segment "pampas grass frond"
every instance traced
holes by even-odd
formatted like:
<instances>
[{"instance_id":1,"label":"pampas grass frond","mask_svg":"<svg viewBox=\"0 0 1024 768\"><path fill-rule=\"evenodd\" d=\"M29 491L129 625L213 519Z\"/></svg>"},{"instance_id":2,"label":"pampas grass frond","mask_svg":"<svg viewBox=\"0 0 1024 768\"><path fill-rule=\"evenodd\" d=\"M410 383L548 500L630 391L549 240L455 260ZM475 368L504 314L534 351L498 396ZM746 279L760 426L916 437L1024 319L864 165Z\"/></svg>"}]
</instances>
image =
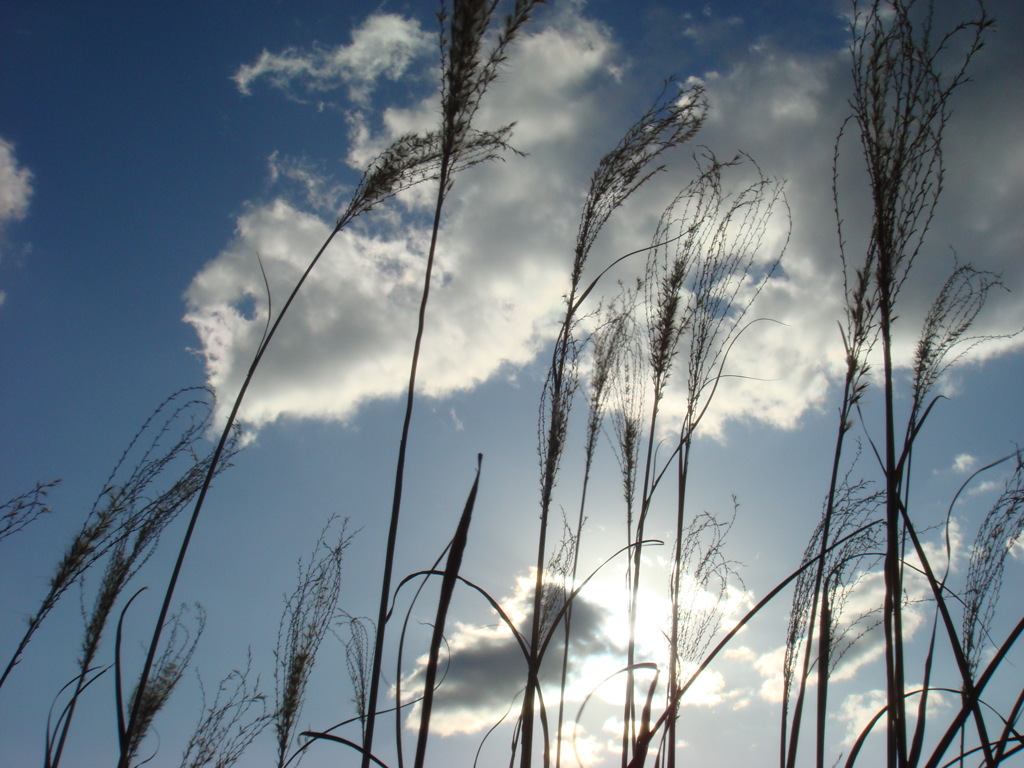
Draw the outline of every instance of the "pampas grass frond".
<instances>
[{"instance_id":1,"label":"pampas grass frond","mask_svg":"<svg viewBox=\"0 0 1024 768\"><path fill-rule=\"evenodd\" d=\"M266 696L259 690L259 677L251 682L252 658L250 650L245 668L234 670L220 681L213 702L207 703L205 690L200 682L203 700L203 713L185 747L179 768L229 768L237 763L250 745L269 725L271 716L267 711Z\"/></svg>"},{"instance_id":2,"label":"pampas grass frond","mask_svg":"<svg viewBox=\"0 0 1024 768\"><path fill-rule=\"evenodd\" d=\"M288 598L280 621L277 644L274 654L276 662L274 677L276 701L272 719L277 740L277 766L281 768L285 765L298 727L298 722L321 644L338 615L338 604L342 583L342 565L344 554L352 539L345 520L336 534L332 531L336 519L332 517L322 531L306 564L300 560L297 586Z\"/></svg>"}]
</instances>

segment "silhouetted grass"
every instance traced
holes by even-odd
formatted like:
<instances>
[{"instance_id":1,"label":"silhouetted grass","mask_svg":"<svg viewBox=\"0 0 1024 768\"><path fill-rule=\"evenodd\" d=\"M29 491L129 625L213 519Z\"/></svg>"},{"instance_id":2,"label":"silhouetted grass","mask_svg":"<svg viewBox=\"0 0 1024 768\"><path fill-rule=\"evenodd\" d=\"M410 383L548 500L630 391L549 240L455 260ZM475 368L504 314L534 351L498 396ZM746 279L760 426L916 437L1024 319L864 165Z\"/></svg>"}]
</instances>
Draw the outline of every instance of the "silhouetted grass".
<instances>
[{"instance_id":1,"label":"silhouetted grass","mask_svg":"<svg viewBox=\"0 0 1024 768\"><path fill-rule=\"evenodd\" d=\"M42 623L66 591L104 564L85 621L77 674L59 693L46 733L44 766L56 768L63 755L78 703L113 666L120 768L148 763L146 736L193 658L204 623L201 607L192 623L169 608L209 486L238 450L237 420L247 389L289 308L336 234L404 188L426 181L438 184L408 380L376 621L343 612L341 564L351 536L328 521L285 604L274 654L275 696L271 712L248 663L223 678L182 753L181 766L232 766L272 724L279 768L298 763L312 743L330 742L357 753L363 766L387 765L375 725L380 715L386 636L400 590L416 585L398 640L394 695L396 768L404 766L403 714L418 704L414 766L423 768L448 662L445 633L458 589L480 597L509 632L522 662L522 699L508 702L509 765L569 764L564 744L576 601L600 568L622 567L626 601L619 620L629 631L615 685L624 684L619 765L675 767L684 696L740 632L769 604L793 589L783 662L778 759L781 768L799 764L802 733L813 730L815 766L838 761L829 751L830 682L843 660L874 633L883 635L885 701L845 758L853 766L874 727L884 728L889 767L952 765L972 757L995 766L1020 752L1024 687L1005 711L990 713L984 694L1024 630L1021 618L1005 638L994 637L997 604L1010 548L1024 533L1024 461L1019 451L978 471L1014 462L1003 492L979 524L961 584L952 568L951 503L945 521L926 520L910 500L914 451L940 398L933 393L947 369L983 339L971 330L999 278L957 263L925 317L907 385L894 372L893 328L943 187L942 139L955 93L992 22L979 2L976 17L937 32L932 5L924 0L854 3L851 28L852 113L838 137L832 178L845 304L840 329L846 358L831 465L822 508L799 563L731 626L721 607L739 579L727 538L740 506L726 516L688 509L698 432L724 378L758 374L729 368L729 355L753 322L754 303L783 255L764 248L770 222L789 213L781 185L742 153L723 163L708 149L696 155L692 178L662 213L648 247L620 256L598 272L590 261L600 234L615 212L673 159L671 151L697 136L709 108L703 88L672 83L597 164L584 200L538 416L539 525L528 616L519 627L497 599L463 571L482 458L451 542L431 568L395 578L397 542L416 384L442 216L458 171L511 153L512 125L484 132L473 124L483 99L538 2L514 0L503 18L492 0L455 0L440 11L440 115L436 130L401 137L369 165L346 210L268 325L212 451L201 445L211 407L207 398L181 393L164 403L131 443L56 568L49 588L0 679L4 684ZM126 600L127 589L186 505L193 505L138 681L124 702L123 620L138 592ZM601 449L610 449L619 466L626 540L596 571L579 573L592 471ZM652 582L645 561L656 500L672 508L664 660L641 659L637 639L642 583ZM339 676L316 665L319 649L338 626L349 628L345 649L354 715L333 727L299 732L310 681ZM854 256L846 245L839 195L838 161L844 133L857 130L874 211L865 253ZM417 602L437 580L428 646L408 696L402 690L408 628ZM564 460L581 426L582 469L574 515L563 513L560 545L548 545ZM16 533L48 510L44 483L0 506L0 538ZM919 656L909 650L905 614L910 599L931 611L931 632ZM646 260L637 283L604 292L611 271L642 256ZM556 701L543 701L542 666L553 645L560 653ZM858 590L880 574L885 584L879 604L853 610ZM926 705L939 692L955 694L960 703L940 723ZM920 535L925 530L943 530L946 560L935 563ZM98 661L113 615L120 614L110 663ZM954 680L940 680L939 653L955 661ZM882 396L878 413L863 406L873 389ZM579 394L586 395L586 414L572 412ZM347 725L360 730L354 739L335 733ZM863 431L863 444L848 445L855 427ZM908 403L905 423L898 419L900 396ZM908 675L920 675L921 688L907 688Z\"/></svg>"}]
</instances>

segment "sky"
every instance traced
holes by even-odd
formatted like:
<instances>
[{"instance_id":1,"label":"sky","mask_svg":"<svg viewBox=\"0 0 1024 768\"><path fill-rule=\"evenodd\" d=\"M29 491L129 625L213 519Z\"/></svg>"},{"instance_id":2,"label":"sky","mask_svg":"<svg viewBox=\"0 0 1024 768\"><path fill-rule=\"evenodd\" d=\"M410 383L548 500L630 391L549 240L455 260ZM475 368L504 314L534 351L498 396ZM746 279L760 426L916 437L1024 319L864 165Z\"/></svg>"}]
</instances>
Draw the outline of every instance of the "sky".
<instances>
[{"instance_id":1,"label":"sky","mask_svg":"<svg viewBox=\"0 0 1024 768\"><path fill-rule=\"evenodd\" d=\"M215 421L224 419L267 322L322 243L368 162L401 133L430 130L437 120L437 22L433 3L278 2L237 3L47 3L0 1L0 500L56 478L48 514L0 544L0 648L13 648L65 549L140 424L167 396L183 387L207 385L216 395ZM584 274L591 280L621 255L650 245L660 215L710 157L743 160L725 172L725 187L736 195L758 169L783 191L765 224L755 262L761 276L781 257L747 314L753 323L729 352L728 374L701 426L694 458L691 506L733 521L726 550L738 573L727 591L725 626L795 567L817 521L827 482L842 370L842 288L831 181L837 134L849 112L848 3L793 0L690 3L550 0L523 31L476 117L486 129L513 123L512 154L459 174L446 207L423 347L398 555L400 575L431 566L451 536L483 453L480 495L463 571L516 616L525 617L538 527L537 408L568 281L580 210L593 167L664 90L703 85L710 109L698 137L661 158L666 167L625 204L602 232ZM298 570L329 518L348 519L341 606L352 617L374 614L434 190L427 182L399 195L336 237L282 325L240 410L245 448L214 485L176 593L177 601L204 605L208 622L192 666L157 725L155 765L176 765L203 702L196 669L208 693L248 656L271 697L278 621ZM996 21L955 100L944 147L946 183L924 250L902 294L895 341L902 382L927 308L955 264L968 263L1002 277L973 331L991 337L946 373L916 461L914 496L924 525L940 523L970 472L1013 451L1024 435L1023 303L1024 101L1024 10L1009 0L986 4ZM680 754L697 763L768 764L777 751L779 661L790 603L788 592L737 638L684 705ZM510 707L522 683L514 646L480 598L459 593L447 635L453 661L440 700L430 754L440 764L470 764L484 733ZM621 558L605 567L581 599L570 710L592 694L574 741L584 766L614 765L616 683L601 683L623 665ZM49 704L72 675L81 631L80 603L95 590L95 577L57 606L0 693L0 745L12 767L40 762ZM603 439L596 467L580 568L592 571L626 542L615 455ZM878 695L878 639L870 634L841 665L829 736L838 755ZM136 579L145 592L126 616L125 664L138 665L182 531L179 519ZM342 642L328 636L302 717L304 727L325 728L353 714ZM849 128L838 146L841 214L847 252L861 252L871 223L859 144ZM100 678L69 742L76 766L108 765L116 747L111 681ZM1003 466L973 480L953 507L953 572L962 574L978 523L1008 478ZM574 422L555 504L571 516L579 500L583 422ZM667 610L654 586L644 600L642 652L658 660ZM608 271L587 310L595 310L644 272L643 255ZM877 437L877 392L869 391L859 468L871 475L869 437ZM506 759L510 732L499 728L481 750L481 765ZM413 687L427 635L414 637L401 674ZM663 409L661 439L670 440L682 403L674 388ZM1020 546L1007 561L1006 597L1024 583ZM266 764L274 749L268 732L240 764ZM310 749L305 766L337 764L339 746ZM943 0L936 11L939 27L975 6ZM650 553L650 573L663 574L669 547ZM658 508L651 535L668 537L669 515ZM944 559L936 531L928 543Z\"/></svg>"}]
</instances>

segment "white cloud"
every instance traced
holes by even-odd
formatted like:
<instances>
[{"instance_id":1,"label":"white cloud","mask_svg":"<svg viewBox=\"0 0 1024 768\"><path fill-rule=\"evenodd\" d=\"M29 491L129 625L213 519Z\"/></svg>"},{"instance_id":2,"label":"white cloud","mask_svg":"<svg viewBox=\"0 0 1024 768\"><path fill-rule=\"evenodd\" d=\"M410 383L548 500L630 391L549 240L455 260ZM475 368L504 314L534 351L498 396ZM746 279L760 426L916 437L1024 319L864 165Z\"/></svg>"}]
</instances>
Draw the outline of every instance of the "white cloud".
<instances>
[{"instance_id":1,"label":"white cloud","mask_svg":"<svg viewBox=\"0 0 1024 768\"><path fill-rule=\"evenodd\" d=\"M437 689L431 727L440 735L480 733L520 706L526 661L520 648L505 624L495 619L487 625L477 626L457 622L446 634L448 658L444 683ZM577 596L572 619L573 638L570 644L570 663L564 699L568 719L581 711L583 716L575 737L581 738L610 712L621 713L624 702L625 677L622 673L628 640L628 623L621 620L623 589L618 581L590 584ZM647 668L638 672L636 686L642 697L651 683L657 682L656 697L665 696L666 648L667 597L641 588L637 621L636 660L656 663L661 670L657 680ZM691 707L744 706L745 690L729 688L727 676L717 669L705 669L688 690L681 703ZM509 595L499 600L502 609L525 637L531 625L535 570L518 576ZM557 642L551 644L540 671L545 701L557 700L562 649ZM423 655L402 680L402 700L413 699L422 689L426 660ZM619 745L614 737L603 745L594 734L585 737L587 759L596 759L599 752L615 755ZM732 594L722 609L730 619L749 602ZM609 733L621 736L621 719L613 716L606 724ZM697 663L685 662L679 674L684 681L697 669ZM418 728L419 711L412 707L405 726ZM565 734L571 745L571 731Z\"/></svg>"},{"instance_id":2,"label":"white cloud","mask_svg":"<svg viewBox=\"0 0 1024 768\"><path fill-rule=\"evenodd\" d=\"M0 233L6 223L23 219L27 213L32 191L32 171L18 165L13 144L0 137Z\"/></svg>"},{"instance_id":3,"label":"white cloud","mask_svg":"<svg viewBox=\"0 0 1024 768\"><path fill-rule=\"evenodd\" d=\"M32 198L32 172L27 168L17 166L17 159L14 155L14 145L0 135L0 234L8 221L21 221L29 211L29 202Z\"/></svg>"},{"instance_id":4,"label":"white cloud","mask_svg":"<svg viewBox=\"0 0 1024 768\"><path fill-rule=\"evenodd\" d=\"M716 670L705 670L697 679L682 698L681 706L697 706L714 707L726 700L738 697L740 692L734 691L730 692L726 690L726 682L722 673ZM684 680L697 669L697 664L688 664L680 671Z\"/></svg>"},{"instance_id":5,"label":"white cloud","mask_svg":"<svg viewBox=\"0 0 1024 768\"><path fill-rule=\"evenodd\" d=\"M464 425L457 413L454 407L452 407L449 412L453 427L458 432L464 431Z\"/></svg>"},{"instance_id":6,"label":"white cloud","mask_svg":"<svg viewBox=\"0 0 1024 768\"><path fill-rule=\"evenodd\" d=\"M992 480L986 480L976 485L972 485L967 492L967 496L976 496L1002 490L1002 486L999 482Z\"/></svg>"},{"instance_id":7,"label":"white cloud","mask_svg":"<svg viewBox=\"0 0 1024 768\"><path fill-rule=\"evenodd\" d=\"M841 744L845 747L851 747L857 740L865 729L887 704L886 692L881 690L874 690L863 693L851 694L845 697L838 711L829 716L846 727ZM926 710L926 719L936 718L941 711L949 708L949 703L944 693L932 690L929 694ZM913 704L908 704L906 711L912 726L918 715L917 697L908 700ZM872 724L872 734L885 733L885 720L883 715ZM920 685L909 684L905 687L909 691L920 690Z\"/></svg>"},{"instance_id":8,"label":"white cloud","mask_svg":"<svg viewBox=\"0 0 1024 768\"><path fill-rule=\"evenodd\" d=\"M448 660L444 683L438 688L431 728L441 735L479 732L497 723L509 709L515 707L521 693L527 662L519 645L505 624L500 622L489 626L473 626L457 622L447 637ZM611 672L621 667L621 659L625 653L623 646L614 643L606 634L611 616L606 608L581 596L575 602L573 613L573 638L570 644L571 671L566 694L566 701L580 702ZM503 610L523 635L528 636L532 622L534 576L527 574L516 579L513 594L500 601ZM403 700L414 699L422 690L427 656L422 656L402 682ZM542 666L541 674L546 684L556 686L561 656L557 642L552 644ZM407 727L418 728L419 710L413 707L407 720ZM545 696L556 695L550 691Z\"/></svg>"},{"instance_id":9,"label":"white cloud","mask_svg":"<svg viewBox=\"0 0 1024 768\"><path fill-rule=\"evenodd\" d=\"M582 93L579 70L555 71L545 78L535 77L505 93L495 88L495 102L479 115L487 124L499 124L514 114L528 137L532 162L493 163L460 177L443 230L420 374L422 392L436 397L473 386L510 366L517 367L531 361L548 335L564 289L576 209L574 167L558 173L567 153L579 153L578 131L597 120L600 107L595 98ZM260 370L243 410L243 418L254 428L283 416L345 420L367 399L399 395L406 382L428 231L415 221L374 234L356 231L342 233L312 276ZM195 278L187 293L187 321L197 328L210 377L224 409L238 389L266 322L266 306L256 253L262 260L270 281L275 309L329 232L329 224L280 200L251 209L239 219L235 240ZM585 25L557 33L560 46L575 46L592 77L601 70L603 57L593 55L595 28ZM562 116L577 128L542 138L552 102L561 105ZM255 301L256 315L248 318L238 307ZM433 102L425 102L416 111L429 116ZM407 194L404 203L415 206L424 200ZM405 122L423 119L406 115Z\"/></svg>"},{"instance_id":10,"label":"white cloud","mask_svg":"<svg viewBox=\"0 0 1024 768\"><path fill-rule=\"evenodd\" d=\"M29 204L33 190L32 185L33 176L30 170L19 166L13 144L0 137L0 244L2 246L5 227L9 222L21 220L27 215ZM5 302L6 294L0 289L0 307Z\"/></svg>"},{"instance_id":11,"label":"white cloud","mask_svg":"<svg viewBox=\"0 0 1024 768\"><path fill-rule=\"evenodd\" d=\"M586 18L571 4L523 36L477 117L485 127L517 122L512 143L529 155L477 168L458 179L445 218L420 373L422 392L441 398L528 363L551 338L567 283L568 261L587 178L597 158L616 143L628 120L607 107L639 89L653 94L651 87L637 84L610 31ZM786 196L792 211L792 236L780 270L764 289L747 318L772 318L749 328L731 352L724 373L746 377L725 379L702 427L716 434L729 419L752 419L790 428L809 409L822 409L842 368L843 352L837 324L842 317L841 283L830 181L834 137L847 112L846 54L797 55L763 44L705 80L713 111L699 140L726 159L738 149L751 153L767 174L786 179ZM397 396L405 385L426 241L417 213L428 206L434 192L427 184L405 193L386 215L366 220L364 229L342 235L309 283L261 369L242 415L254 427L284 416L346 420L367 399ZM947 195L928 247L902 295L896 334L897 364L908 365L923 315L953 262L947 247L969 248L978 267L1001 271L1009 288L1024 286L1024 270L1007 232L1021 226L1009 213L1023 184L1015 164L998 158L1024 156L1016 106L991 114L980 107L956 112L945 153L951 160ZM328 231L328 224L280 200L255 207L239 219L237 238L198 275L188 292L188 321L195 326L222 402L234 394L266 318L243 318L237 308L249 300L263 307L257 252L273 277L275 305ZM412 22L372 17L346 46L329 51L267 55L238 74L240 88L264 74L283 88L304 77L312 84L365 84L408 68L423 36ZM615 257L649 243L654 224L665 205L693 175L682 153L610 223L587 271L594 276ZM350 113L350 162L362 164L400 132L434 125L437 98L383 112L380 130L360 113ZM844 230L851 256L871 226L858 145L851 135L840 159ZM978 331L992 333L1024 327L1024 307L1013 295L995 292ZM768 258L784 244L788 227L784 216L775 216L766 234L762 257ZM1006 151L984 155L968 137L979 126ZM663 410L665 428L672 429L681 409L680 391L672 390ZM607 290L644 268L641 257L609 274ZM1021 338L984 347L983 356L1021 343ZM998 67L988 66L981 76L1006 83ZM982 186L986 207L980 210L970 197Z\"/></svg>"},{"instance_id":12,"label":"white cloud","mask_svg":"<svg viewBox=\"0 0 1024 768\"><path fill-rule=\"evenodd\" d=\"M334 215L341 206L343 196L346 190L342 185L332 181L308 161L281 155L275 150L268 159L269 180L271 184L291 183L299 190L306 203L316 212L326 215Z\"/></svg>"},{"instance_id":13,"label":"white cloud","mask_svg":"<svg viewBox=\"0 0 1024 768\"><path fill-rule=\"evenodd\" d=\"M610 751L608 740L602 740L597 736L590 734L584 726L574 722L564 722L560 737L562 744L561 750L563 755L570 755L574 757L577 764L584 768L600 765L602 761Z\"/></svg>"},{"instance_id":14,"label":"white cloud","mask_svg":"<svg viewBox=\"0 0 1024 768\"><path fill-rule=\"evenodd\" d=\"M783 699L784 687L784 675L785 647L781 646L773 650L762 654L752 660L754 669L760 674L762 681L759 691L759 695L763 700L774 703L781 703Z\"/></svg>"},{"instance_id":15,"label":"white cloud","mask_svg":"<svg viewBox=\"0 0 1024 768\"><path fill-rule=\"evenodd\" d=\"M978 458L969 454L963 453L956 456L953 463L953 470L958 473L965 473L972 469L977 464Z\"/></svg>"},{"instance_id":16,"label":"white cloud","mask_svg":"<svg viewBox=\"0 0 1024 768\"><path fill-rule=\"evenodd\" d=\"M697 20L692 13L684 13L682 17L686 25L682 32L683 37L689 38L699 45L712 45L726 38L731 28L744 24L743 20L738 16L720 17L716 16L710 4L705 4L702 10L701 19Z\"/></svg>"},{"instance_id":17,"label":"white cloud","mask_svg":"<svg viewBox=\"0 0 1024 768\"><path fill-rule=\"evenodd\" d=\"M1015 559L1022 561L1024 561L1024 533L1014 539L1011 543L1009 549L1011 556Z\"/></svg>"},{"instance_id":18,"label":"white cloud","mask_svg":"<svg viewBox=\"0 0 1024 768\"><path fill-rule=\"evenodd\" d=\"M866 693L848 695L843 701L839 711L832 717L845 726L845 732L841 743L845 747L850 747L855 743L861 733L878 713L887 704L886 692L879 690L875 690Z\"/></svg>"},{"instance_id":19,"label":"white cloud","mask_svg":"<svg viewBox=\"0 0 1024 768\"><path fill-rule=\"evenodd\" d=\"M841 370L843 355L837 324L842 318L842 299L835 217L830 186L835 135L848 111L849 74L846 52L816 56L792 54L765 43L729 69L705 77L712 107L709 122L700 139L724 157L738 148L749 152L766 172L786 179L786 195L793 212L793 231L778 280L771 282L753 309L753 316L772 318L786 325L763 324L750 330L733 351L726 371L769 381L733 380L723 389L705 427L714 434L726 418L753 418L791 428L807 409L822 407ZM977 267L1000 273L1010 292L995 291L973 330L982 334L1004 334L1024 327L1024 306L1018 299L1024 287L1024 264L1005 238L1020 242L1019 219L1007 209L1020 203L1024 173L1015 162L1024 147L1024 140L1014 128L1023 117L1017 104L992 108L1012 69L998 64L1000 56L1018 57L1007 40L997 40L976 63L975 82L985 77L990 83L974 93L975 81L954 96L955 112L944 148L948 167L945 195L915 272L900 297L899 319L895 327L896 365L908 366L925 312L954 264L951 246ZM870 228L870 206L865 193L861 148L850 125L840 158L841 209L848 255L854 259ZM1020 347L1021 337L984 344L970 353L973 360ZM975 129L983 131L1000 152L985 152L983 144L969 137ZM971 198L977 193L985 199L983 206Z\"/></svg>"},{"instance_id":20,"label":"white cloud","mask_svg":"<svg viewBox=\"0 0 1024 768\"><path fill-rule=\"evenodd\" d=\"M301 81L309 91L325 91L347 84L351 100L362 101L368 98L378 78L385 77L396 82L415 59L433 48L433 37L422 30L418 21L393 14L373 14L352 31L352 43L331 48L316 47L306 50L291 47L278 54L264 50L255 63L241 66L233 78L242 94L249 94L254 81L265 77L276 87L289 92L295 81Z\"/></svg>"}]
</instances>

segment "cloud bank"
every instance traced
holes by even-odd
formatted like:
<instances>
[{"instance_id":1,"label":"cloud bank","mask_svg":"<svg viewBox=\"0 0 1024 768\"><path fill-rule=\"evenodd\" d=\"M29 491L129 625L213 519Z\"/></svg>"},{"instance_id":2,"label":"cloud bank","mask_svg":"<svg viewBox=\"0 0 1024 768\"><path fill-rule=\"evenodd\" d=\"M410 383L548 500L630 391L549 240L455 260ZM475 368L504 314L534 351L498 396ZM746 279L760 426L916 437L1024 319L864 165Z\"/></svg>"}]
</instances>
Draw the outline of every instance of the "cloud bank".
<instances>
[{"instance_id":1,"label":"cloud bank","mask_svg":"<svg viewBox=\"0 0 1024 768\"><path fill-rule=\"evenodd\" d=\"M574 602L565 697L567 718L572 719L586 702L584 722L574 725L577 733L564 733L567 743L585 741L591 758L616 753L622 733L621 713L624 702L625 677L622 671L628 640L628 628L622 623L619 604L625 600L625 590L602 586L580 592ZM435 692L431 729L441 736L482 733L507 716L514 720L521 705L527 663L523 651L507 626L495 615L493 624L478 626L458 622L447 636L444 679ZM665 597L643 590L638 622L636 659L661 665L659 691L663 693L669 605ZM532 621L534 574L519 575L510 594L500 600L500 606L522 635L528 638ZM740 695L737 690L729 690L723 674L710 670L704 672L682 700L687 707L712 708ZM545 701L557 701L563 648L560 624L541 665L540 677ZM726 623L736 620L750 604L748 593L732 590L728 599L719 605L715 596L700 590L697 598L710 601ZM427 656L419 657L402 680L401 699L408 702L422 694ZM605 739L585 730L611 713L620 723L609 730ZM407 728L418 729L420 710L414 704L406 721ZM639 671L638 686L643 689L653 679L649 671ZM681 674L685 677L696 670L696 663L686 662ZM561 606L553 601L552 614Z\"/></svg>"},{"instance_id":2,"label":"cloud bank","mask_svg":"<svg viewBox=\"0 0 1024 768\"><path fill-rule=\"evenodd\" d=\"M570 4L549 15L520 39L478 117L483 128L515 121L514 145L528 154L473 169L457 179L444 219L420 373L422 393L439 399L529 364L552 338L562 306L579 212L590 171L634 118L609 107L658 90L634 71L612 32ZM843 316L835 218L830 187L836 134L848 111L849 74L846 52L796 53L762 40L720 71L700 73L712 108L698 141L725 160L739 150L749 153L767 175L784 180L793 228L782 263L748 315L779 321L752 326L730 354L726 372L741 376L725 381L703 426L715 433L731 418L793 428L808 409L821 408L844 363L837 323ZM254 429L283 417L347 420L370 399L396 397L405 387L428 235L425 223L434 192L423 184L337 239L290 313L248 396L241 416ZM1014 292L1024 286L1024 267L1016 250L1024 225L1011 211L1024 193L1024 140L1019 133L1024 105L998 96L1015 68L998 66L1000 57L1020 57L1010 41L995 36L974 69L975 81L960 92L945 148L948 188L928 244L902 297L896 339L899 364L908 365L923 315L957 258L999 273ZM313 202L283 197L251 204L238 221L234 240L196 276L186 295L186 319L197 331L209 378L223 404L233 399L267 321L268 303L257 255L267 273L274 311L330 230L330 218L322 218L323 197ZM346 84L356 107L348 113L350 163L359 166L401 132L434 127L436 95L409 106L383 110L371 129L366 102L375 79L413 73L427 41L416 21L378 13L358 27L349 46L268 53L239 70L236 81L244 93L260 77L287 91L301 82L308 91ZM695 172L684 150L607 227L588 268L591 278L618 256L649 244L658 215ZM841 205L848 250L855 254L871 224L859 145L851 134L840 144ZM1024 307L1013 293L996 292L976 328L979 333L1006 333L1024 327ZM782 249L790 223L777 214L766 231L764 259ZM609 273L606 290L643 272L641 256ZM1021 339L992 343L973 354L976 360L1011 348ZM680 408L680 392L671 392L663 412L669 423ZM334 189L303 171L304 189ZM986 151L977 134L1001 151Z\"/></svg>"}]
</instances>

